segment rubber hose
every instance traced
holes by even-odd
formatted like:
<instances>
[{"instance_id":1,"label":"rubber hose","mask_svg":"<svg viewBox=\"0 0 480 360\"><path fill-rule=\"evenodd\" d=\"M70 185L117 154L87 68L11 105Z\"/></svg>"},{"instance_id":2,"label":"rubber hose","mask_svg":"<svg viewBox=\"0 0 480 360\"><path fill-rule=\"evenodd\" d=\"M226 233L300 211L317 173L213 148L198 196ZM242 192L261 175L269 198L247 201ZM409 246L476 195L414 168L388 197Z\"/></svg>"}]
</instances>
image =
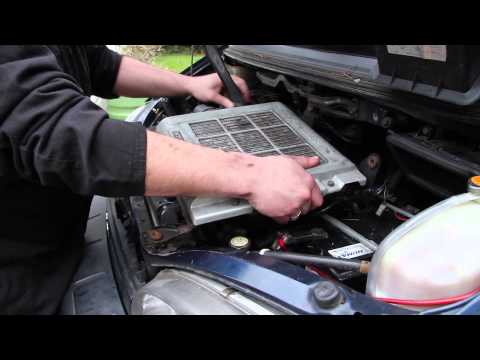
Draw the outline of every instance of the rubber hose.
<instances>
[{"instance_id":1,"label":"rubber hose","mask_svg":"<svg viewBox=\"0 0 480 360\"><path fill-rule=\"evenodd\" d=\"M213 67L216 72L219 76L223 83L231 99L235 106L241 106L245 104L243 97L240 90L233 80L224 63L221 57L217 47L214 45L205 45L205 52Z\"/></svg>"}]
</instances>

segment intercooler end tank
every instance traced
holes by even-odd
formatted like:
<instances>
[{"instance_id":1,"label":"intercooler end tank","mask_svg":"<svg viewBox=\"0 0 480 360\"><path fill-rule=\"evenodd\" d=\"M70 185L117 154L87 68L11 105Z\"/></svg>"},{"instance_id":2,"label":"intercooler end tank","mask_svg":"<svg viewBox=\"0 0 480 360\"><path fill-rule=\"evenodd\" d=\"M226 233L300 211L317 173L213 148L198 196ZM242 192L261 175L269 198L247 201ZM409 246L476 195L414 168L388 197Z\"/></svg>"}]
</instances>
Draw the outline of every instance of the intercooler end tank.
<instances>
[{"instance_id":1,"label":"intercooler end tank","mask_svg":"<svg viewBox=\"0 0 480 360\"><path fill-rule=\"evenodd\" d=\"M394 231L383 241L372 259L367 284L367 294L375 298L392 300L399 305L419 310L448 303L447 299L459 299L465 294L473 294L480 286L480 263L479 259L480 249L480 194L477 189L472 190L468 193L452 197L426 210L409 220ZM475 181L480 178L469 184L475 186Z\"/></svg>"}]
</instances>

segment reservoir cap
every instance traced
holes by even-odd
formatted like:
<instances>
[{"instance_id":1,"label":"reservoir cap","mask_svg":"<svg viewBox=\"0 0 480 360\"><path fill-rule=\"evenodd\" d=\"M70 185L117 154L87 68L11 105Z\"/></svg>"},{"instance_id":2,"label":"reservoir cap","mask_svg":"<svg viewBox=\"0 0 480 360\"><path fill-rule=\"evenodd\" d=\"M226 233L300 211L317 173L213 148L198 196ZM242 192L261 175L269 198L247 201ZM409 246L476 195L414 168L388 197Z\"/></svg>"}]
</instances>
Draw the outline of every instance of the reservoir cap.
<instances>
[{"instance_id":1,"label":"reservoir cap","mask_svg":"<svg viewBox=\"0 0 480 360\"><path fill-rule=\"evenodd\" d=\"M468 191L473 194L478 195L480 195L480 176L474 176L469 179L468 187Z\"/></svg>"},{"instance_id":2,"label":"reservoir cap","mask_svg":"<svg viewBox=\"0 0 480 360\"><path fill-rule=\"evenodd\" d=\"M245 250L249 249L250 245L250 241L248 238L241 236L236 236L238 237L233 237L229 242L231 247L238 250Z\"/></svg>"}]
</instances>

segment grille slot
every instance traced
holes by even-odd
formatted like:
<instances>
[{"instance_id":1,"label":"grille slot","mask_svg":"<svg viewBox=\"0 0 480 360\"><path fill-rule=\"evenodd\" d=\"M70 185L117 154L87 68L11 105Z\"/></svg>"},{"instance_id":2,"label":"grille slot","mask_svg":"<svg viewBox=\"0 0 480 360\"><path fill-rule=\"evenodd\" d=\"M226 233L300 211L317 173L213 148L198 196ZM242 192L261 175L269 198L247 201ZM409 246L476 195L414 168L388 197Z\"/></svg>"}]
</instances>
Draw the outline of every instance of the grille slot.
<instances>
[{"instance_id":1,"label":"grille slot","mask_svg":"<svg viewBox=\"0 0 480 360\"><path fill-rule=\"evenodd\" d=\"M306 145L301 145L303 146L298 146L281 150L284 155L305 156L313 157L317 155L313 149L310 146Z\"/></svg>"},{"instance_id":2,"label":"grille slot","mask_svg":"<svg viewBox=\"0 0 480 360\"><path fill-rule=\"evenodd\" d=\"M284 123L272 112L261 112L263 113L259 113L251 114L247 115L257 127L262 128L278 125L282 125Z\"/></svg>"},{"instance_id":3,"label":"grille slot","mask_svg":"<svg viewBox=\"0 0 480 360\"><path fill-rule=\"evenodd\" d=\"M278 127L263 129L263 132L272 143L279 148L289 147L296 145L304 144L304 141L289 128L286 126L278 126Z\"/></svg>"},{"instance_id":4,"label":"grille slot","mask_svg":"<svg viewBox=\"0 0 480 360\"><path fill-rule=\"evenodd\" d=\"M210 121L206 121L194 123L189 124L193 132L196 136L197 138L214 135L225 133L225 132L221 126L217 121L218 120L208 120Z\"/></svg>"},{"instance_id":5,"label":"grille slot","mask_svg":"<svg viewBox=\"0 0 480 360\"><path fill-rule=\"evenodd\" d=\"M273 148L266 138L258 131L254 130L255 131L250 131L232 134L232 136L244 152L250 153L254 153L263 151L268 150L273 150Z\"/></svg>"},{"instance_id":6,"label":"grille slot","mask_svg":"<svg viewBox=\"0 0 480 360\"><path fill-rule=\"evenodd\" d=\"M253 125L246 117L242 116L237 116L239 117L236 117L221 119L221 122L228 132L237 132L241 131L254 129Z\"/></svg>"},{"instance_id":7,"label":"grille slot","mask_svg":"<svg viewBox=\"0 0 480 360\"><path fill-rule=\"evenodd\" d=\"M269 152L256 153L255 156L263 157L272 156L277 156L282 155L279 152L275 151L267 151Z\"/></svg>"},{"instance_id":8,"label":"grille slot","mask_svg":"<svg viewBox=\"0 0 480 360\"><path fill-rule=\"evenodd\" d=\"M239 152L239 151L238 147L233 143L229 136L225 135L224 136L220 136L209 138L200 139L199 142L202 145L217 149L221 149L225 151L234 151Z\"/></svg>"}]
</instances>

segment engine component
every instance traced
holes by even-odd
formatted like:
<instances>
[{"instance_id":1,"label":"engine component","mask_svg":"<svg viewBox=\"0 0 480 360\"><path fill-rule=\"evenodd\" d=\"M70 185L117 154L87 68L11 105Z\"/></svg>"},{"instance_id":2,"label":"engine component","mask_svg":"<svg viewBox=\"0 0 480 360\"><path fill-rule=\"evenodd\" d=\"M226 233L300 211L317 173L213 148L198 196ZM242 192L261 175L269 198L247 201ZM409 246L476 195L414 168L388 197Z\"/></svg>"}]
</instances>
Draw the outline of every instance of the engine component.
<instances>
[{"instance_id":1,"label":"engine component","mask_svg":"<svg viewBox=\"0 0 480 360\"><path fill-rule=\"evenodd\" d=\"M387 202L383 202L381 206L383 206L386 208L388 208L393 211L409 219L410 218L414 217L415 216L411 213L394 205Z\"/></svg>"},{"instance_id":2,"label":"engine component","mask_svg":"<svg viewBox=\"0 0 480 360\"><path fill-rule=\"evenodd\" d=\"M155 228L159 228L160 226L160 221L154 205L152 200L150 197L146 197L145 199L145 203L153 226Z\"/></svg>"},{"instance_id":3,"label":"engine component","mask_svg":"<svg viewBox=\"0 0 480 360\"><path fill-rule=\"evenodd\" d=\"M342 119L353 120L367 123L387 129L394 125L405 125L405 116L399 112L394 114L390 111L374 103L366 101L361 98L350 98L337 96L331 97L325 97L314 95L312 87L303 85L297 86L283 75L279 75L261 72L257 72L257 76L261 83L272 88L276 88L282 83L287 92L294 96L304 97L307 101L307 106L305 110L305 114L310 120L318 114L323 114Z\"/></svg>"},{"instance_id":4,"label":"engine component","mask_svg":"<svg viewBox=\"0 0 480 360\"><path fill-rule=\"evenodd\" d=\"M375 242L366 238L345 224L334 218L328 215L322 214L322 219L343 232L352 238L365 246L369 249L373 251L377 250L378 246Z\"/></svg>"},{"instance_id":5,"label":"engine component","mask_svg":"<svg viewBox=\"0 0 480 360\"><path fill-rule=\"evenodd\" d=\"M367 180L367 187L373 186L380 170L382 164L382 160L379 154L374 153L371 154L359 164L358 169L366 176Z\"/></svg>"},{"instance_id":6,"label":"engine component","mask_svg":"<svg viewBox=\"0 0 480 360\"><path fill-rule=\"evenodd\" d=\"M238 250L248 250L251 244L250 239L246 238L248 237L241 236L237 236L230 239L229 244L231 248Z\"/></svg>"},{"instance_id":7,"label":"engine component","mask_svg":"<svg viewBox=\"0 0 480 360\"><path fill-rule=\"evenodd\" d=\"M314 228L307 231L297 232L280 232L277 236L277 238L271 248L277 251L282 249L286 249L290 245L294 245L292 246L303 244L310 243L327 240L329 237L328 233L325 230L317 228Z\"/></svg>"},{"instance_id":8,"label":"engine component","mask_svg":"<svg viewBox=\"0 0 480 360\"><path fill-rule=\"evenodd\" d=\"M304 123L282 103L269 103L200 113L182 115L168 118L164 120L155 128L157 132L186 141L227 151L243 152L258 156L289 155L319 156L322 163L309 171L315 178L323 194L326 195L341 191L346 185L353 184L365 185L366 177L358 171L354 164L342 155L327 142ZM251 213L253 209L247 202L236 199L202 198L181 198L180 202L192 224L199 225Z\"/></svg>"},{"instance_id":9,"label":"engine component","mask_svg":"<svg viewBox=\"0 0 480 360\"><path fill-rule=\"evenodd\" d=\"M387 144L392 152L401 169L404 176L414 183L426 190L443 198L447 198L465 191L465 184L470 177L480 173L480 152L470 150L460 144L454 144L444 141L437 140L437 141L413 135L404 135L393 133L387 137Z\"/></svg>"},{"instance_id":10,"label":"engine component","mask_svg":"<svg viewBox=\"0 0 480 360\"><path fill-rule=\"evenodd\" d=\"M446 200L424 211L403 224L390 234L382 243L373 258L367 284L367 293L374 297L384 299L389 302L412 307L425 307L446 304L462 298L462 295L476 293L480 286L480 266L478 260L480 245L478 238L478 219L480 215L480 196L467 193Z\"/></svg>"},{"instance_id":11,"label":"engine component","mask_svg":"<svg viewBox=\"0 0 480 360\"><path fill-rule=\"evenodd\" d=\"M324 267L328 267L343 270L354 270L364 274L368 273L370 263L366 261L348 260L339 259L323 256L318 256L288 252L280 252L272 251L265 249L259 252L262 256L267 256L303 265L318 265Z\"/></svg>"},{"instance_id":12,"label":"engine component","mask_svg":"<svg viewBox=\"0 0 480 360\"><path fill-rule=\"evenodd\" d=\"M194 113L205 112L215 110L218 108L204 104L199 104L194 108L192 112Z\"/></svg>"},{"instance_id":13,"label":"engine component","mask_svg":"<svg viewBox=\"0 0 480 360\"><path fill-rule=\"evenodd\" d=\"M449 45L376 45L379 75L377 80L395 89L418 94L432 98L461 105L469 105L477 101L480 96L480 88L479 84L480 70L478 63L480 56L480 50L479 46Z\"/></svg>"},{"instance_id":14,"label":"engine component","mask_svg":"<svg viewBox=\"0 0 480 360\"><path fill-rule=\"evenodd\" d=\"M136 197L131 197L129 200L134 215L134 219L139 231L141 244L144 250L151 255L167 254L175 251L185 246L191 246L195 244L193 239L191 233L194 228L191 224L187 224L176 216L177 209L175 205L164 198ZM160 217L157 210L161 210ZM174 221L167 223L165 222L170 220Z\"/></svg>"}]
</instances>

